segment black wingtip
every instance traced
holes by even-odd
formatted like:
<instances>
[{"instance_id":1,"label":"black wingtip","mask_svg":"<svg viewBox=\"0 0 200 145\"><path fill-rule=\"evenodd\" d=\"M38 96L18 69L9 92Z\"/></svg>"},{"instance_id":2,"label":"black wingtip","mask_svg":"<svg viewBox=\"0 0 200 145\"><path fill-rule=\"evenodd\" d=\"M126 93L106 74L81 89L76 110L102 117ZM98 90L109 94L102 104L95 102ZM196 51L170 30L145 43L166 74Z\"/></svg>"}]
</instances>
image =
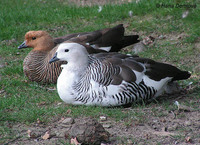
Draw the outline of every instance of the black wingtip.
<instances>
[{"instance_id":1,"label":"black wingtip","mask_svg":"<svg viewBox=\"0 0 200 145\"><path fill-rule=\"evenodd\" d=\"M123 48L124 47L140 42L139 37L139 35L130 35L128 36L124 36Z\"/></svg>"},{"instance_id":2,"label":"black wingtip","mask_svg":"<svg viewBox=\"0 0 200 145\"><path fill-rule=\"evenodd\" d=\"M190 72L186 71L182 71L176 75L173 79L172 81L179 80L184 80L190 78L191 74Z\"/></svg>"}]
</instances>

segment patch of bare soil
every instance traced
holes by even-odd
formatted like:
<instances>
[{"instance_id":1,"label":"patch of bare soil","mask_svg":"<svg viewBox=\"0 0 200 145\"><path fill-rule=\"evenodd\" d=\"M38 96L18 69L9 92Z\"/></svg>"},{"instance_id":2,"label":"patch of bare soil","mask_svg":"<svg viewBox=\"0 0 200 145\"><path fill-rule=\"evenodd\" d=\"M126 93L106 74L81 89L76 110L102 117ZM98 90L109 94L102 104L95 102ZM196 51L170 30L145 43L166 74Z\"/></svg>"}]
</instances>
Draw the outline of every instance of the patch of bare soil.
<instances>
[{"instance_id":1,"label":"patch of bare soil","mask_svg":"<svg viewBox=\"0 0 200 145\"><path fill-rule=\"evenodd\" d=\"M164 144L181 144L179 145L188 144L200 144L200 112L197 108L199 105L199 100L195 100L195 97L191 98L191 101L194 105L191 107L183 105L182 104L186 98L180 98L175 99L181 104L175 109L170 109L166 110L159 104L157 104L145 107L145 109L129 108L122 108L122 113L130 112L136 112L141 113L145 115L138 119L137 117L133 116L128 119L127 118L120 121L116 121L103 115L98 118L94 118L103 126L100 126L99 131L97 127L94 132L96 134L102 133L103 127L106 131L103 130L104 134L109 134L109 140L106 142L102 142L105 144L155 144L159 143ZM7 144L19 144L28 145L32 144L37 145L46 144L50 145L61 144L70 144L73 138L77 139L74 143L78 144L77 140L79 141L80 134L85 134L84 138L88 137L94 140L96 138L92 137L91 133L87 136L87 132L93 127L82 127L81 123L85 122L87 123L92 118L79 117L81 118L72 118L68 116L52 120L49 124L43 124L39 119L34 123L28 126L23 124L18 124L12 125L8 123L8 125L14 132L13 136L15 136L14 139L8 141ZM69 133L72 132L79 135L73 135ZM77 127L81 130L77 132ZM151 111L155 109L157 111ZM75 127L75 130L71 130Z\"/></svg>"}]
</instances>

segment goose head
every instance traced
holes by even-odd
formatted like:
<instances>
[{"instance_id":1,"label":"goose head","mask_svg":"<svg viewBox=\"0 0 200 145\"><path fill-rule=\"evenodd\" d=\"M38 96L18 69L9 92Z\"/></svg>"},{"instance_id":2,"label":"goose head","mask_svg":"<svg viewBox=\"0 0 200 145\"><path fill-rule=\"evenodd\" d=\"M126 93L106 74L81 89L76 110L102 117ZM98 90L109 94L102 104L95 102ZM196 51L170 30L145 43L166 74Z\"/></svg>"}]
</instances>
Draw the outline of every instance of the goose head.
<instances>
[{"instance_id":1,"label":"goose head","mask_svg":"<svg viewBox=\"0 0 200 145\"><path fill-rule=\"evenodd\" d=\"M25 34L25 40L18 48L18 49L25 48L33 48L33 50L45 51L49 51L52 50L55 45L52 37L45 31L30 31Z\"/></svg>"},{"instance_id":2,"label":"goose head","mask_svg":"<svg viewBox=\"0 0 200 145\"><path fill-rule=\"evenodd\" d=\"M71 64L72 63L76 65L85 65L83 64L88 63L88 53L85 47L82 45L78 43L70 42L66 43L64 43L60 44L54 56L53 57L49 62L50 63L57 61L66 61Z\"/></svg>"}]
</instances>

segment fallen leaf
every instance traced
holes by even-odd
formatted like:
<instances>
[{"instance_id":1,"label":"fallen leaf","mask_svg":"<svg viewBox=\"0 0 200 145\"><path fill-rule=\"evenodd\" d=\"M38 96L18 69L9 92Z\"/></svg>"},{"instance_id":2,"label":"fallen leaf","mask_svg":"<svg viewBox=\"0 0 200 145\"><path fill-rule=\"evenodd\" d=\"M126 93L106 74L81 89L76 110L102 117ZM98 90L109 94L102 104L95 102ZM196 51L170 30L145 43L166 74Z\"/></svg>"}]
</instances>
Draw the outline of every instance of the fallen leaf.
<instances>
[{"instance_id":1,"label":"fallen leaf","mask_svg":"<svg viewBox=\"0 0 200 145\"><path fill-rule=\"evenodd\" d=\"M147 139L147 140L152 138L148 135L150 134L145 134L145 139Z\"/></svg>"},{"instance_id":2,"label":"fallen leaf","mask_svg":"<svg viewBox=\"0 0 200 145\"><path fill-rule=\"evenodd\" d=\"M39 106L46 105L46 102L44 101L36 104Z\"/></svg>"},{"instance_id":3,"label":"fallen leaf","mask_svg":"<svg viewBox=\"0 0 200 145\"><path fill-rule=\"evenodd\" d=\"M57 89L54 87L50 87L46 89L49 91L55 91Z\"/></svg>"},{"instance_id":4,"label":"fallen leaf","mask_svg":"<svg viewBox=\"0 0 200 145\"><path fill-rule=\"evenodd\" d=\"M143 42L144 45L149 45L153 43L155 39L154 37L150 36L146 37L145 37L142 42Z\"/></svg>"},{"instance_id":5,"label":"fallen leaf","mask_svg":"<svg viewBox=\"0 0 200 145\"><path fill-rule=\"evenodd\" d=\"M41 122L39 118L37 118L37 124L41 124Z\"/></svg>"},{"instance_id":6,"label":"fallen leaf","mask_svg":"<svg viewBox=\"0 0 200 145\"><path fill-rule=\"evenodd\" d=\"M28 130L27 133L29 138L37 138L37 135L30 130Z\"/></svg>"},{"instance_id":7,"label":"fallen leaf","mask_svg":"<svg viewBox=\"0 0 200 145\"><path fill-rule=\"evenodd\" d=\"M46 140L50 138L50 131L47 131L44 135L43 137L42 135L42 139Z\"/></svg>"},{"instance_id":8,"label":"fallen leaf","mask_svg":"<svg viewBox=\"0 0 200 145\"><path fill-rule=\"evenodd\" d=\"M100 116L100 121L106 121L107 119L107 117L105 116Z\"/></svg>"},{"instance_id":9,"label":"fallen leaf","mask_svg":"<svg viewBox=\"0 0 200 145\"><path fill-rule=\"evenodd\" d=\"M161 121L159 122L161 122L165 123L166 121L164 118L159 120Z\"/></svg>"},{"instance_id":10,"label":"fallen leaf","mask_svg":"<svg viewBox=\"0 0 200 145\"><path fill-rule=\"evenodd\" d=\"M186 143L191 143L192 139L191 141L191 137L186 137L186 139L185 137Z\"/></svg>"},{"instance_id":11,"label":"fallen leaf","mask_svg":"<svg viewBox=\"0 0 200 145\"><path fill-rule=\"evenodd\" d=\"M80 145L82 144L78 142L76 138L77 137L71 139L71 144L76 145Z\"/></svg>"},{"instance_id":12,"label":"fallen leaf","mask_svg":"<svg viewBox=\"0 0 200 145\"><path fill-rule=\"evenodd\" d=\"M28 137L31 137L31 130L28 130L27 133L28 133Z\"/></svg>"},{"instance_id":13,"label":"fallen leaf","mask_svg":"<svg viewBox=\"0 0 200 145\"><path fill-rule=\"evenodd\" d=\"M68 109L66 113L68 114L72 114L70 113L72 112L71 109Z\"/></svg>"},{"instance_id":14,"label":"fallen leaf","mask_svg":"<svg viewBox=\"0 0 200 145\"><path fill-rule=\"evenodd\" d=\"M111 124L103 124L103 127L106 128L111 128Z\"/></svg>"},{"instance_id":15,"label":"fallen leaf","mask_svg":"<svg viewBox=\"0 0 200 145\"><path fill-rule=\"evenodd\" d=\"M60 123L61 122L66 118L62 117L58 122Z\"/></svg>"}]
</instances>

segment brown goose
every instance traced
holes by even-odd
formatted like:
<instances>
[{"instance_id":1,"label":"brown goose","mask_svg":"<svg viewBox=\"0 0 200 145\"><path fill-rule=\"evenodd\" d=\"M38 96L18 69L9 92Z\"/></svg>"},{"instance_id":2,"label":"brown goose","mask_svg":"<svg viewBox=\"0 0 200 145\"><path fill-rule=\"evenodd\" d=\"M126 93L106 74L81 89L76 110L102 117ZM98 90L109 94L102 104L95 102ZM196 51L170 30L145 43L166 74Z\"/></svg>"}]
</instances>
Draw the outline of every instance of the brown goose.
<instances>
[{"instance_id":1,"label":"brown goose","mask_svg":"<svg viewBox=\"0 0 200 145\"><path fill-rule=\"evenodd\" d=\"M25 41L18 47L19 49L28 47L33 48L29 53L24 60L23 67L24 73L28 78L29 80L38 82L43 83L56 83L59 75L61 71L60 65L67 62L56 62L49 65L49 61L53 56L57 49L57 45L63 42L69 43L74 42L79 43L85 46L89 54L90 53L95 53L107 51L113 52L118 51L122 48L140 41L138 40L139 36L135 35L124 36L124 28L122 24L121 24L112 28L108 28L92 32L78 33L71 34L61 37L56 38L52 38L47 32L43 31L30 31L26 33L25 37Z\"/></svg>"}]
</instances>

